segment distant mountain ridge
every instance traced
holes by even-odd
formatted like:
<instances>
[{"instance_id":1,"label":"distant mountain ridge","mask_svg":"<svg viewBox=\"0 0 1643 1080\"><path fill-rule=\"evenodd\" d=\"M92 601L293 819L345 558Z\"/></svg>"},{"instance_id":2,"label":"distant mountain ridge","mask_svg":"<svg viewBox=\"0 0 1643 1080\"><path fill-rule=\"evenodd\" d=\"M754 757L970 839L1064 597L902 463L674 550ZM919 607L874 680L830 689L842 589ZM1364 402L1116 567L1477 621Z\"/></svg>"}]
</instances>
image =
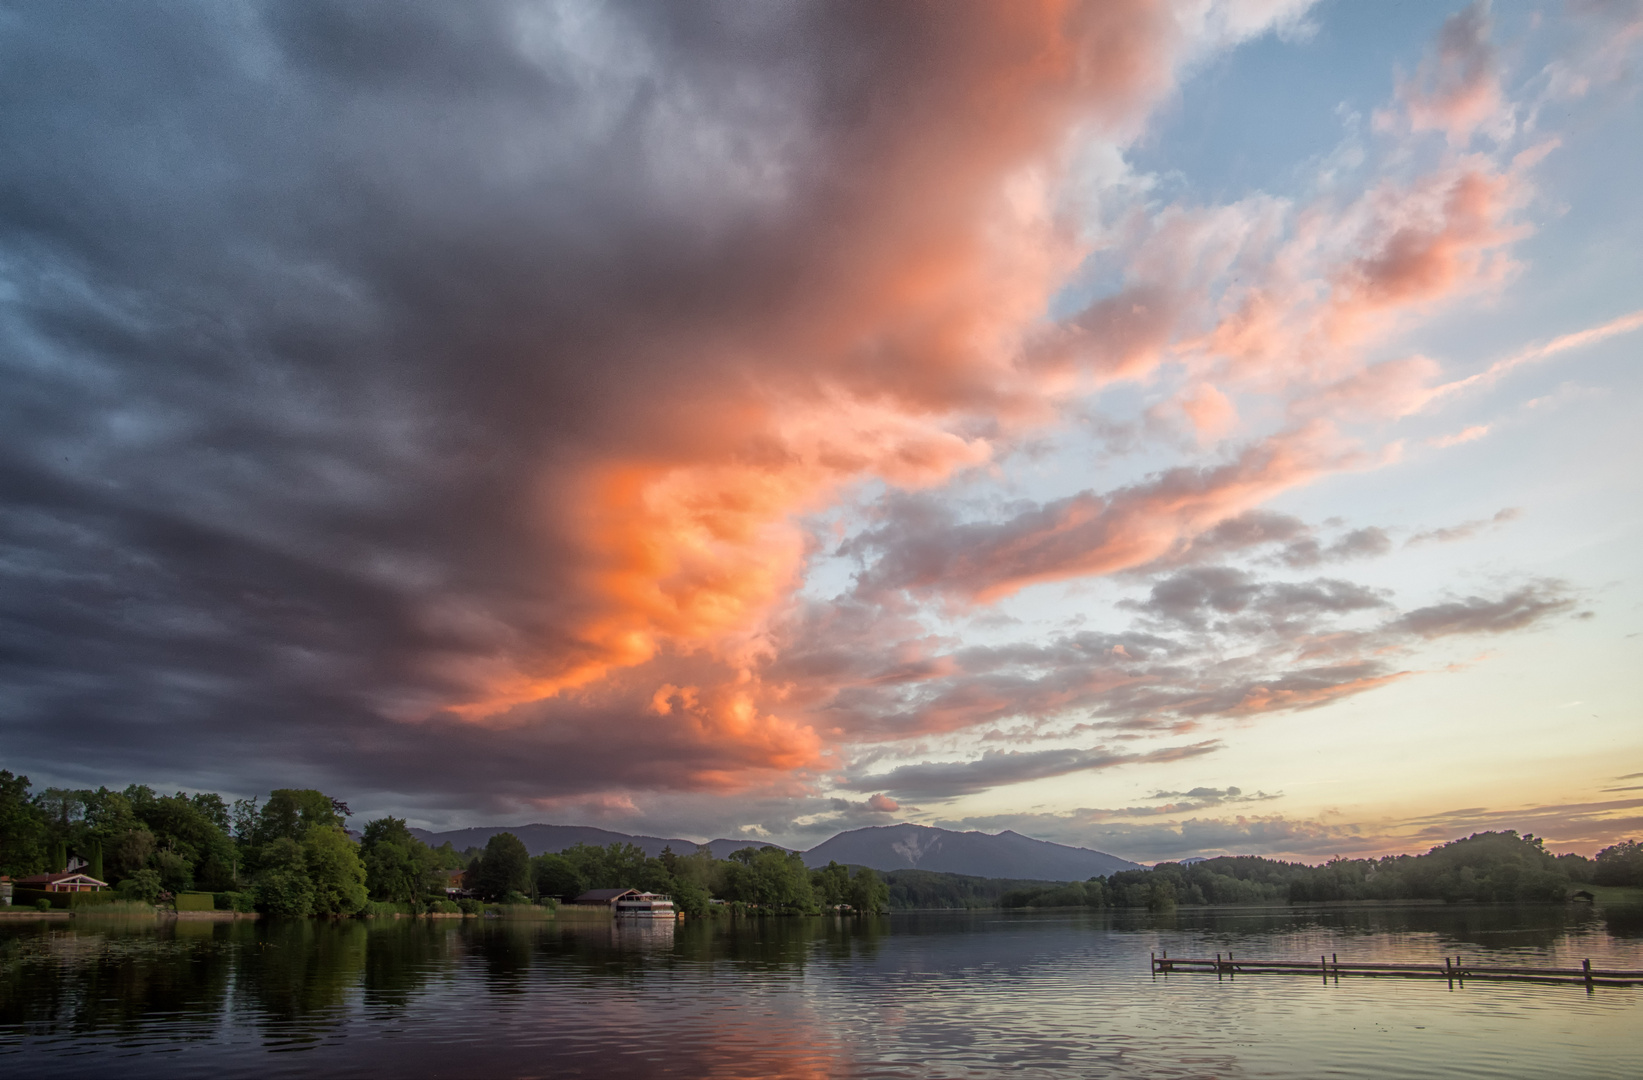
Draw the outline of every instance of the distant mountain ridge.
<instances>
[{"instance_id":1,"label":"distant mountain ridge","mask_svg":"<svg viewBox=\"0 0 1643 1080\"><path fill-rule=\"evenodd\" d=\"M841 833L801 854L808 867L824 866L830 861L882 870L919 869L981 877L1029 879L1043 881L1078 881L1136 868L1140 865L1103 852L1033 839L1011 831L998 833L960 832L909 823L868 827ZM536 823L512 827L476 827L438 833L414 828L412 834L436 847L448 841L458 850L483 846L496 833L511 832L521 840L532 855L560 851L579 843L601 845L632 843L654 858L670 847L677 854L693 853L699 845L686 839L627 834L594 827ZM717 838L707 845L715 856L722 859L741 848L771 846L759 841Z\"/></svg>"},{"instance_id":2,"label":"distant mountain ridge","mask_svg":"<svg viewBox=\"0 0 1643 1080\"><path fill-rule=\"evenodd\" d=\"M496 834L509 831L519 838L532 856L551 852L556 853L579 843L601 846L617 843L631 843L641 848L649 857L659 856L668 847L680 855L694 853L700 845L692 840L628 834L594 827L534 823L529 825L506 827L475 827L438 833L418 828L408 830L416 837L436 847L450 841L457 850L483 846ZM722 839L711 840L707 845L716 858L725 858L732 852L750 846L757 847L768 846L758 841Z\"/></svg>"},{"instance_id":3,"label":"distant mountain ridge","mask_svg":"<svg viewBox=\"0 0 1643 1080\"><path fill-rule=\"evenodd\" d=\"M1140 868L1139 864L1102 852L1033 839L1008 830L994 835L976 831L960 832L909 823L869 827L841 833L804 853L805 863L813 867L835 861L844 864L867 866L877 870L919 869L981 877L1030 879L1049 881L1079 881L1120 871Z\"/></svg>"}]
</instances>

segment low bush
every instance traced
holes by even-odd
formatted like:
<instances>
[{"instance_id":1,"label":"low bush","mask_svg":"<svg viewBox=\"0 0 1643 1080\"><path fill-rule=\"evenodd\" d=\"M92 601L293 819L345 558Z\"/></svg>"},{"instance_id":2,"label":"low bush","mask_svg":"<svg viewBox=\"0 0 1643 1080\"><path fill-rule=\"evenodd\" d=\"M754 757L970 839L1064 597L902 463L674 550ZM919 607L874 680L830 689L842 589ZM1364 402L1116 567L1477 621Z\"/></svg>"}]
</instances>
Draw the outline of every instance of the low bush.
<instances>
[{"instance_id":1,"label":"low bush","mask_svg":"<svg viewBox=\"0 0 1643 1080\"><path fill-rule=\"evenodd\" d=\"M483 913L483 905L477 900L469 898L465 898L458 901L458 908L463 914L470 915L478 915Z\"/></svg>"},{"instance_id":2,"label":"low bush","mask_svg":"<svg viewBox=\"0 0 1643 1080\"><path fill-rule=\"evenodd\" d=\"M68 907L77 911L87 909L92 909L122 902L118 894L112 890L102 890L94 892L69 893Z\"/></svg>"},{"instance_id":3,"label":"low bush","mask_svg":"<svg viewBox=\"0 0 1643 1080\"><path fill-rule=\"evenodd\" d=\"M212 894L215 910L248 913L255 911L255 895L249 891L229 891Z\"/></svg>"},{"instance_id":4,"label":"low bush","mask_svg":"<svg viewBox=\"0 0 1643 1080\"><path fill-rule=\"evenodd\" d=\"M433 901L428 905L431 913L444 914L458 914L462 912L462 909L458 903L446 899Z\"/></svg>"},{"instance_id":5,"label":"low bush","mask_svg":"<svg viewBox=\"0 0 1643 1080\"><path fill-rule=\"evenodd\" d=\"M510 919L541 920L549 919L554 917L553 910L526 902L495 905L490 908L502 917Z\"/></svg>"},{"instance_id":6,"label":"low bush","mask_svg":"<svg viewBox=\"0 0 1643 1080\"><path fill-rule=\"evenodd\" d=\"M40 910L48 910L52 908L66 908L72 894L62 893L51 893L44 890L16 888L13 895L13 906L21 908L34 908ZM39 906L44 903L44 907Z\"/></svg>"},{"instance_id":7,"label":"low bush","mask_svg":"<svg viewBox=\"0 0 1643 1080\"><path fill-rule=\"evenodd\" d=\"M400 914L408 914L407 905L386 901L368 901L359 913L362 917L373 918L390 918Z\"/></svg>"}]
</instances>

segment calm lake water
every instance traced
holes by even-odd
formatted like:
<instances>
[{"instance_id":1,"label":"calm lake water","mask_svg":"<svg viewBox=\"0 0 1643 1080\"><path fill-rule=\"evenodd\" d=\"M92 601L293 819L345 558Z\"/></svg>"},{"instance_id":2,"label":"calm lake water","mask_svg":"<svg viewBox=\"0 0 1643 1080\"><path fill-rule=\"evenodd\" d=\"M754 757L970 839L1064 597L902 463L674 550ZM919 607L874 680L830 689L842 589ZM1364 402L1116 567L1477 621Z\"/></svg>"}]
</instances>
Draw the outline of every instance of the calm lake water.
<instances>
[{"instance_id":1,"label":"calm lake water","mask_svg":"<svg viewBox=\"0 0 1643 1080\"><path fill-rule=\"evenodd\" d=\"M784 919L645 925L575 922L441 921L70 923L0 921L0 1073L202 1077L230 1075L860 1077L1643 1077L1643 990L1413 980L1201 975L1151 976L1147 957L1154 949L1181 956L1230 951L1247 957L1438 960L1445 954L1498 962L1643 968L1643 936L1584 909L1411 908L1407 909L1182 911L1170 915L1002 912L902 914L872 920Z\"/></svg>"}]
</instances>

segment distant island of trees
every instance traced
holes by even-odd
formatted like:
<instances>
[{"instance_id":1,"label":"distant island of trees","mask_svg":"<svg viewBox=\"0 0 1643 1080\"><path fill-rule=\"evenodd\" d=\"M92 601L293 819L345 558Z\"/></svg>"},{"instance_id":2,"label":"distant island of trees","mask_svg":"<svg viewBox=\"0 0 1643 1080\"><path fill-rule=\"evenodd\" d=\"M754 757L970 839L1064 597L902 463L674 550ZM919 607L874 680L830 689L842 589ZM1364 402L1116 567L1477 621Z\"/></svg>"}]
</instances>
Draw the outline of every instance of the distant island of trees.
<instances>
[{"instance_id":1,"label":"distant island of trees","mask_svg":"<svg viewBox=\"0 0 1643 1080\"><path fill-rule=\"evenodd\" d=\"M808 870L799 854L774 847L748 847L720 860L706 850L650 856L634 844L588 845L532 857L517 836L499 832L481 848L432 847L413 835L403 820L386 816L366 823L357 843L346 829L347 804L312 789L277 789L266 798L228 802L215 793L160 795L140 784L119 791L51 788L32 794L29 779L0 769L0 873L16 878L65 868L75 856L91 876L112 883L119 898L151 904L166 894L212 893L217 907L292 917L475 911L485 902L552 905L596 888L630 888L670 894L681 913L815 914L829 909L868 913L889 909L1067 907L1162 910L1181 905L1267 904L1365 900L1494 903L1562 903L1576 884L1643 886L1643 845L1631 840L1605 848L1594 858L1546 853L1542 839L1509 831L1480 833L1439 846L1424 855L1335 860L1316 866L1249 856L1171 863L1074 882L1012 881L915 870L886 872L836 864ZM455 874L468 897L453 902L445 891Z\"/></svg>"}]
</instances>

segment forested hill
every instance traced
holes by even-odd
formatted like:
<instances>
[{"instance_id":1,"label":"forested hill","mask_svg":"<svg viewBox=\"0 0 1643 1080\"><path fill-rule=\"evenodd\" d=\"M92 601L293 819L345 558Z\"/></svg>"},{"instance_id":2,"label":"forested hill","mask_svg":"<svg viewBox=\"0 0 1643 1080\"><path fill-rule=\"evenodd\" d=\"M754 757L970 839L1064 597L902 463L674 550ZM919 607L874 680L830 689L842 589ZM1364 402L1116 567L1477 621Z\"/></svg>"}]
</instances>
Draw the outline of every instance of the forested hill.
<instances>
[{"instance_id":1,"label":"forested hill","mask_svg":"<svg viewBox=\"0 0 1643 1080\"><path fill-rule=\"evenodd\" d=\"M538 823L512 827L477 827L441 832L412 828L410 833L434 848L449 842L458 851L484 847L493 836L506 832L518 837L532 856L560 852L579 843L602 847L617 843L633 844L650 857L659 857L667 848L678 854L688 854L703 846L692 840L628 834L594 827L558 825ZM725 858L734 851L750 847L774 846L747 840L717 839L705 844L716 858Z\"/></svg>"},{"instance_id":2,"label":"forested hill","mask_svg":"<svg viewBox=\"0 0 1643 1080\"><path fill-rule=\"evenodd\" d=\"M1034 879L1044 881L1076 881L1120 871L1139 869L1137 864L1106 853L1033 839L1011 831L994 834L954 831L909 823L864 828L842 833L804 853L805 864L816 868L834 860L842 864L866 866L884 872L915 869L987 878Z\"/></svg>"},{"instance_id":3,"label":"forested hill","mask_svg":"<svg viewBox=\"0 0 1643 1080\"><path fill-rule=\"evenodd\" d=\"M1401 855L1375 859L1339 859L1317 866L1247 856L1206 859L1188 865L1169 863L1069 883L984 880L909 870L888 875L891 907L1066 907L1166 909L1179 905L1302 903L1376 900L1487 903L1562 903L1579 885L1643 886L1643 845L1630 841L1604 849L1595 860L1576 855L1553 856L1544 850L1542 839L1509 831L1476 834L1441 845L1422 855Z\"/></svg>"}]
</instances>

